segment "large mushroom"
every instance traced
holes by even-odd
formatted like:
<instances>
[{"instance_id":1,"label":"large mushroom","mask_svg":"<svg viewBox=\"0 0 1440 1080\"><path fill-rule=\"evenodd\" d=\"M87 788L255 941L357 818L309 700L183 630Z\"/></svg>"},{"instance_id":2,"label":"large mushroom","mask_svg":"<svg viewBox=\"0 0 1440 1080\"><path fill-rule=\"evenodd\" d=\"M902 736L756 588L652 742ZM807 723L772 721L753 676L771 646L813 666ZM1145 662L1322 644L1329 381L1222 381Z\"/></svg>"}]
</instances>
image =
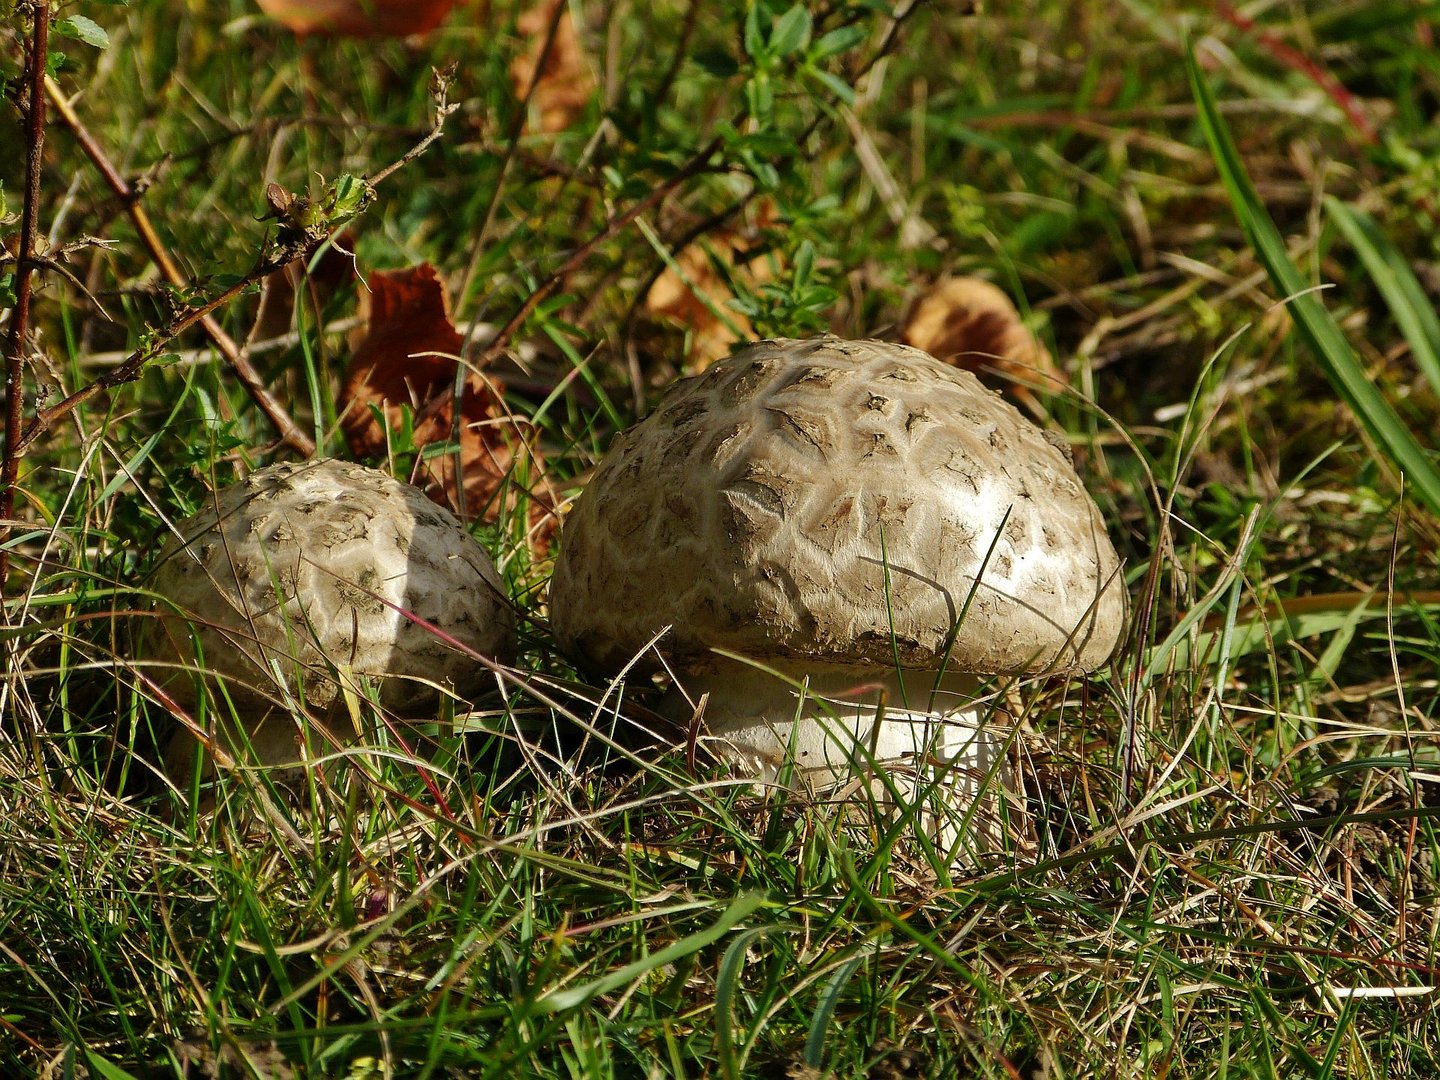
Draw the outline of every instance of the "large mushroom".
<instances>
[{"instance_id":1,"label":"large mushroom","mask_svg":"<svg viewBox=\"0 0 1440 1080\"><path fill-rule=\"evenodd\" d=\"M678 683L669 706L682 721L704 697L703 721L724 757L752 775L772 779L788 761L816 788L887 772L892 787L931 806L920 823L947 845L962 838L956 824L987 783L1003 784L1002 739L985 726L984 684L1019 675L1089 671L1108 660L1122 633L1127 601L1117 555L1066 453L975 377L905 345L826 338L759 342L670 388L652 415L616 439L567 519L550 591L551 622L560 645L593 674L669 669Z\"/></svg>"},{"instance_id":2,"label":"large mushroom","mask_svg":"<svg viewBox=\"0 0 1440 1080\"><path fill-rule=\"evenodd\" d=\"M192 714L202 694L212 700L211 713L234 718L216 731L232 754L248 746L249 756L263 765L292 765L301 760L294 706L302 704L319 719L343 708L343 685L374 678L382 705L400 718L435 718L440 693L466 695L483 686L489 669L450 642L504 662L514 655L514 619L494 562L454 516L414 488L372 468L333 459L269 466L214 494L204 509L179 525L162 551L146 588L157 598L155 610L143 615L134 640L143 669L179 707ZM164 751L167 770L177 778L189 771L196 744L189 730L178 730ZM332 734L353 726L347 717L336 716Z\"/></svg>"}]
</instances>

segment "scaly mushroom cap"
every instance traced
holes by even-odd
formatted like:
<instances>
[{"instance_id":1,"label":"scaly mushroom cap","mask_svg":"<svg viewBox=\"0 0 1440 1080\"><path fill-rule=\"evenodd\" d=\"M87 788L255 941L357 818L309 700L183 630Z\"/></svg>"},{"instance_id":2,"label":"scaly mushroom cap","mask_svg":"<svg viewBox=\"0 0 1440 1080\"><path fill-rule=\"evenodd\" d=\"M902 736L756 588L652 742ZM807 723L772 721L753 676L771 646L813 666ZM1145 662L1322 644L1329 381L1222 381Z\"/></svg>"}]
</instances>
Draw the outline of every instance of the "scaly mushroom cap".
<instances>
[{"instance_id":1,"label":"scaly mushroom cap","mask_svg":"<svg viewBox=\"0 0 1440 1080\"><path fill-rule=\"evenodd\" d=\"M713 648L750 656L862 666L957 671L998 674L1095 668L1110 658L1123 630L1126 600L1119 563L1098 512L1065 455L1035 426L972 376L905 345L828 338L760 342L671 387L651 416L617 438L568 518L550 591L551 620L559 642L583 663L605 673L618 671L668 624L661 651L690 670L704 669Z\"/></svg>"},{"instance_id":2,"label":"scaly mushroom cap","mask_svg":"<svg viewBox=\"0 0 1440 1080\"><path fill-rule=\"evenodd\" d=\"M171 604L144 618L137 647L142 658L196 667L225 680L232 695L245 702L276 698L272 664L317 707L326 708L339 692L331 665L382 679L381 701L398 710L435 701L434 683L463 694L483 683L487 669L396 609L403 608L478 652L504 661L513 655L514 620L494 563L454 516L415 489L373 469L334 459L267 467L215 494L206 508L181 524L162 552L148 587ZM169 679L166 690L183 705L194 703L193 680L183 673Z\"/></svg>"}]
</instances>

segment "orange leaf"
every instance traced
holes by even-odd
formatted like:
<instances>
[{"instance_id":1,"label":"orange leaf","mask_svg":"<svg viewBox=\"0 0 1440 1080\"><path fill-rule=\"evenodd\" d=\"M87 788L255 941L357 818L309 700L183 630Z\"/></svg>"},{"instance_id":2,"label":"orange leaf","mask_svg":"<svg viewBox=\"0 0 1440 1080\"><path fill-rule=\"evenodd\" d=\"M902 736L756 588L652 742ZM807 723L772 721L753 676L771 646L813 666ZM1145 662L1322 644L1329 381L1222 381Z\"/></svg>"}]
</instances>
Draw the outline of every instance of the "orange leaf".
<instances>
[{"instance_id":1,"label":"orange leaf","mask_svg":"<svg viewBox=\"0 0 1440 1080\"><path fill-rule=\"evenodd\" d=\"M453 7L455 0L257 0L262 11L298 35L317 32L355 36L403 36L426 33L438 25Z\"/></svg>"},{"instance_id":2,"label":"orange leaf","mask_svg":"<svg viewBox=\"0 0 1440 1080\"><path fill-rule=\"evenodd\" d=\"M530 104L538 111L540 130L551 133L565 130L585 108L593 92L595 84L588 68L565 0L540 0L537 4L520 15L516 24L516 32L529 42L527 49L511 63L509 70L512 87L517 98L524 98L534 80L535 85ZM536 72L551 24L557 19L554 41L537 78Z\"/></svg>"},{"instance_id":3,"label":"orange leaf","mask_svg":"<svg viewBox=\"0 0 1440 1080\"><path fill-rule=\"evenodd\" d=\"M971 276L940 279L913 306L901 332L902 341L964 369L997 375L1016 396L1032 404L1035 400L1029 387L1037 386L1054 393L1067 384L1047 349L1026 327L1009 296L990 282Z\"/></svg>"},{"instance_id":4,"label":"orange leaf","mask_svg":"<svg viewBox=\"0 0 1440 1080\"><path fill-rule=\"evenodd\" d=\"M460 455L418 456L413 480L438 502L467 517L495 521L508 518L526 500L530 507L530 533L535 550L543 553L555 525L552 494L544 478L544 466L534 425L508 411L499 381L476 371L465 374L456 420L454 388L464 341L450 318L445 291L433 267L427 264L403 270L375 272L368 280L368 327L354 348L340 396L343 429L355 455L383 458L408 406L413 417L413 445L417 450L431 444L458 442ZM377 407L386 421L381 425L372 406Z\"/></svg>"},{"instance_id":5,"label":"orange leaf","mask_svg":"<svg viewBox=\"0 0 1440 1080\"><path fill-rule=\"evenodd\" d=\"M735 296L728 279L738 277L754 288L773 277L769 261L744 258L757 244L756 232L773 224L776 218L774 203L763 199L756 208L756 228L745 233L729 229L716 230L681 250L650 287L645 300L646 309L684 327L689 333L688 362L699 369L728 354L731 345L755 336L751 322L727 303Z\"/></svg>"}]
</instances>

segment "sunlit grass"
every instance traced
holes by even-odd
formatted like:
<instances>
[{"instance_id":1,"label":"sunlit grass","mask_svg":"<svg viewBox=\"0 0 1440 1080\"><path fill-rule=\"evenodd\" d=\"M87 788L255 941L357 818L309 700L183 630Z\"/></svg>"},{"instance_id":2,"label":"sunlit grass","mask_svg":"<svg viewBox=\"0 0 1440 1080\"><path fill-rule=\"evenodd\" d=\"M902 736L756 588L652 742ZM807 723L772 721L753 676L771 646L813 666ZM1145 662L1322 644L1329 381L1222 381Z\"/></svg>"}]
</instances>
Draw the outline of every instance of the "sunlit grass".
<instances>
[{"instance_id":1,"label":"sunlit grass","mask_svg":"<svg viewBox=\"0 0 1440 1080\"><path fill-rule=\"evenodd\" d=\"M893 336L910 300L938 273L979 271L1025 299L1073 384L1046 404L1127 560L1131 634L1110 669L1092 678L1027 680L1004 696L1034 847L952 869L887 816L736 782L649 711L649 684L584 685L549 640L544 598L553 550L535 542L521 474L502 520L479 528L523 614L521 659L452 731L437 722L421 746L340 752L298 787L253 770L221 771L204 813L153 765L165 711L130 656L126 625L167 527L244 468L282 455L265 420L200 338L177 343L178 359L56 428L26 459L0 698L0 1069L18 1075L456 1076L1421 1077L1440 1073L1436 950L1440 492L1433 443L1437 407L1433 104L1440 82L1419 10L1400 3L1246 9L1258 29L1145 3L921 8L885 57L886 17L837 7L821 29L861 28L851 51L820 65L854 100L791 63L769 69L773 101L746 85L741 9L701 2L687 38L687 4L572 6L600 89L570 130L511 142L515 4L456 14L436 35L407 42L293 40L237 1L210 9L158 1L85 8L112 37L103 56L67 42L77 111L129 176L154 172L145 203L188 274L206 286L249 268L264 239L264 184L292 189L392 162L429 124L429 69L459 59L461 110L445 139L394 177L346 242L366 271L430 260L456 291L455 321L500 323L574 251L740 116L710 168L604 244L530 319L509 406L535 423L562 503L611 440L682 367L683 331L645 313L642 290L688 236L715 233L764 198L779 217L757 253L788 287L798 257L835 298L821 315L838 334ZM66 265L115 319L107 322L63 275L40 295L41 347L72 388L124 353L175 304L69 134L53 130L42 220L58 244L103 234ZM295 317L254 340L254 357L303 425L338 451L333 399L355 297L318 280ZM1374 145L1278 41L1335 76L1384 124ZM816 315L769 296L763 316L788 333ZM247 296L224 315L238 341L251 334L257 301ZM856 153L857 127L875 145L898 200ZM896 224L912 213L935 232L921 244ZM0 162L11 211L18 178Z\"/></svg>"}]
</instances>

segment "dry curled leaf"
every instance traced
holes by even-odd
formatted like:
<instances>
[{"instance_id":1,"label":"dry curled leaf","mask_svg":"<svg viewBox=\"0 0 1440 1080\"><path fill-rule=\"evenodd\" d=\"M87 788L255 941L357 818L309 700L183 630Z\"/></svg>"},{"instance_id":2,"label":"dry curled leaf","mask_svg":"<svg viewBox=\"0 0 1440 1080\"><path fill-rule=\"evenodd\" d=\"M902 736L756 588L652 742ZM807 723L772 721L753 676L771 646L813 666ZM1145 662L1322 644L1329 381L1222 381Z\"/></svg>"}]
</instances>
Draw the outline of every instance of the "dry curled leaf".
<instances>
[{"instance_id":1,"label":"dry curled leaf","mask_svg":"<svg viewBox=\"0 0 1440 1080\"><path fill-rule=\"evenodd\" d=\"M565 0L540 0L535 5L521 14L516 23L516 33L527 42L526 50L511 63L509 70L512 87L517 98L523 99L534 82L531 104L538 115L540 130L551 133L566 130L585 108L596 86L588 67ZM551 23L557 20L553 42L542 68L540 62Z\"/></svg>"},{"instance_id":2,"label":"dry curled leaf","mask_svg":"<svg viewBox=\"0 0 1440 1080\"><path fill-rule=\"evenodd\" d=\"M256 0L266 14L299 35L317 32L360 37L373 36L404 36L425 33L435 28L454 6L455 0Z\"/></svg>"},{"instance_id":3,"label":"dry curled leaf","mask_svg":"<svg viewBox=\"0 0 1440 1080\"><path fill-rule=\"evenodd\" d=\"M715 230L681 250L650 287L645 300L646 310L682 326L690 333L686 360L697 370L728 354L733 344L753 338L754 332L750 321L728 304L734 297L731 280L742 279L753 290L772 277L773 270L768 260L746 258L758 244L758 232L775 221L775 205L767 200L759 205L755 227L745 231L726 229Z\"/></svg>"},{"instance_id":4,"label":"dry curled leaf","mask_svg":"<svg viewBox=\"0 0 1440 1080\"><path fill-rule=\"evenodd\" d=\"M902 331L902 341L961 368L998 377L1015 396L1033 405L1032 386L1053 393L1067 385L1050 353L1026 327L1010 298L992 283L974 276L941 278L913 305Z\"/></svg>"},{"instance_id":5,"label":"dry curled leaf","mask_svg":"<svg viewBox=\"0 0 1440 1080\"><path fill-rule=\"evenodd\" d=\"M464 340L451 319L444 289L433 267L427 264L403 270L375 272L368 280L366 330L355 345L340 397L343 427L352 451L361 456L384 456L408 408L413 416L413 447L458 442L460 454L419 455L413 480L438 502L471 519L503 520L528 503L531 546L543 553L556 523L536 430L529 421L508 411L499 381L474 370L464 376L457 423L455 385Z\"/></svg>"}]
</instances>

